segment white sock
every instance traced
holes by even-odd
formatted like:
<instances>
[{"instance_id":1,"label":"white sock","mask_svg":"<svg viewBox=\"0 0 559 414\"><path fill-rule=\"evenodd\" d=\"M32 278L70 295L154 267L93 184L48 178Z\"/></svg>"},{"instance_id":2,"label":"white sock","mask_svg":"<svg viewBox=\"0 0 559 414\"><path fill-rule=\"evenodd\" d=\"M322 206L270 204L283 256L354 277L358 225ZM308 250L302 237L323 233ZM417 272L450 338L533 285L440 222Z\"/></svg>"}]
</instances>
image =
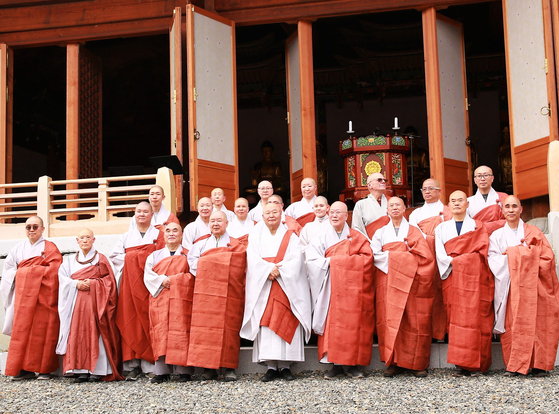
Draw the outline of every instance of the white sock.
<instances>
[{"instance_id":1,"label":"white sock","mask_svg":"<svg viewBox=\"0 0 559 414\"><path fill-rule=\"evenodd\" d=\"M276 371L277 371L277 367L271 366L268 365L268 370L271 370L269 369Z\"/></svg>"}]
</instances>

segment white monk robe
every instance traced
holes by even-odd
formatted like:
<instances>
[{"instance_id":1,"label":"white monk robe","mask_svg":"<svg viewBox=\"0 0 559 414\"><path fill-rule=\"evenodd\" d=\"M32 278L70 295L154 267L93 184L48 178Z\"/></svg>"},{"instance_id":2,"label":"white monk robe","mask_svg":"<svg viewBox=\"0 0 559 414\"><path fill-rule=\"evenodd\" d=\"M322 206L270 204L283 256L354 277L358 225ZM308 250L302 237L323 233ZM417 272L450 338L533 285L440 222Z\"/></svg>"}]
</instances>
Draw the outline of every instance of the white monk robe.
<instances>
[{"instance_id":1,"label":"white monk robe","mask_svg":"<svg viewBox=\"0 0 559 414\"><path fill-rule=\"evenodd\" d=\"M202 254L208 250L219 247L227 247L230 242L230 236L226 231L223 236L218 241L213 234L209 237L194 244L192 248L189 252L187 257L191 274L196 276L197 267L198 261Z\"/></svg>"},{"instance_id":2,"label":"white monk robe","mask_svg":"<svg viewBox=\"0 0 559 414\"><path fill-rule=\"evenodd\" d=\"M443 213L444 205L439 199L434 203L426 203L421 207L416 209L410 214L409 219L409 224L417 228L421 231L418 224L424 220L432 217L439 216L442 211ZM422 232L421 232L425 239L426 235Z\"/></svg>"},{"instance_id":3,"label":"white monk robe","mask_svg":"<svg viewBox=\"0 0 559 414\"><path fill-rule=\"evenodd\" d=\"M316 199L316 195L308 202L304 197L299 201L295 202L288 206L285 211L285 215L292 217L295 219L297 219L305 214L312 213L315 199Z\"/></svg>"},{"instance_id":4,"label":"white monk robe","mask_svg":"<svg viewBox=\"0 0 559 414\"><path fill-rule=\"evenodd\" d=\"M381 197L381 203L380 205L374 197L370 194L365 198L358 201L355 205L352 218L352 228L359 231L368 238L366 228L368 224L387 214L387 199L384 194Z\"/></svg>"},{"instance_id":5,"label":"white monk robe","mask_svg":"<svg viewBox=\"0 0 559 414\"><path fill-rule=\"evenodd\" d=\"M285 225L280 224L275 235L270 234L269 228L260 222L249 235L249 240L247 252L247 268L245 310L240 336L246 339L254 341L253 352L253 362L276 361L304 361L304 342L309 340L311 332L311 306L310 291L298 237L292 233L287 250L279 268L280 276L276 279L289 300L292 312L300 321L290 345L266 326L260 326L260 322L267 304L272 282L268 278L269 274L276 265L262 258L276 257L284 236L287 230Z\"/></svg>"},{"instance_id":6,"label":"white monk robe","mask_svg":"<svg viewBox=\"0 0 559 414\"><path fill-rule=\"evenodd\" d=\"M348 238L350 231L349 227L346 222L340 236L336 231L329 221L327 216L325 216L327 225L323 225L320 233L313 238L305 250L306 254L313 309L312 329L317 334L322 335L324 331L330 303L331 292L330 271L330 257L325 257L326 251L332 246ZM328 363L327 354L319 361L323 363Z\"/></svg>"},{"instance_id":7,"label":"white monk robe","mask_svg":"<svg viewBox=\"0 0 559 414\"><path fill-rule=\"evenodd\" d=\"M450 240L459 236L475 230L476 225L475 220L466 215L463 222L460 234L457 233L456 222L453 217L453 219L441 223L435 230L435 239L436 257L440 275L443 280L447 279L452 271L452 257L447 255L444 244Z\"/></svg>"},{"instance_id":8,"label":"white monk robe","mask_svg":"<svg viewBox=\"0 0 559 414\"><path fill-rule=\"evenodd\" d=\"M160 275L153 271L153 267L166 258L171 257L171 252L166 245L163 249L157 250L152 253L147 257L144 272L144 283L148 291L155 299L164 288L162 284L164 280L167 276L164 274ZM160 356L155 362L153 371L155 375L166 375L174 373L179 374L191 374L195 371L193 367L187 367L176 365L165 364L165 356ZM180 255L184 247L179 246L173 255Z\"/></svg>"},{"instance_id":9,"label":"white monk robe","mask_svg":"<svg viewBox=\"0 0 559 414\"><path fill-rule=\"evenodd\" d=\"M228 224L227 228L227 232L230 236L235 238L239 238L245 235L249 234L255 225L253 220L250 220L247 216L247 220L241 221L235 216Z\"/></svg>"},{"instance_id":10,"label":"white monk robe","mask_svg":"<svg viewBox=\"0 0 559 414\"><path fill-rule=\"evenodd\" d=\"M58 304L60 320L60 328L58 344L55 352L59 355L66 354L74 308L78 292L77 285L78 281L71 278L73 274L87 267L96 265L99 261L99 255L97 255L93 261L87 264L78 263L75 254L69 257L66 257L59 269L59 300ZM112 369L109 362L101 335L99 335L99 354L97 362L93 372L82 369L76 369L65 372L62 374L84 374L89 373L94 375L103 376L112 374ZM91 259L95 255L96 250L92 248L85 257L80 249L79 254L79 262L85 262Z\"/></svg>"},{"instance_id":11,"label":"white monk robe","mask_svg":"<svg viewBox=\"0 0 559 414\"><path fill-rule=\"evenodd\" d=\"M331 227L327 213L326 215L320 218L319 217L315 217L314 221L309 223L303 227L300 233L299 239L304 257L306 249L313 239L323 232L326 229L330 226ZM306 256L305 261L306 263Z\"/></svg>"},{"instance_id":12,"label":"white monk robe","mask_svg":"<svg viewBox=\"0 0 559 414\"><path fill-rule=\"evenodd\" d=\"M223 203L220 210L217 209L215 205L213 205L213 211L211 212L220 211L226 214L226 215L228 222L230 222L236 217L234 213L234 212L231 211L227 209L227 208Z\"/></svg>"},{"instance_id":13,"label":"white monk robe","mask_svg":"<svg viewBox=\"0 0 559 414\"><path fill-rule=\"evenodd\" d=\"M154 226L158 225L162 225L167 222L169 218L171 213L165 208L163 204L161 204L160 210L156 213L154 210L153 215L151 221L151 225ZM137 226L136 222L135 217L132 217L130 222L129 231Z\"/></svg>"},{"instance_id":14,"label":"white monk robe","mask_svg":"<svg viewBox=\"0 0 559 414\"><path fill-rule=\"evenodd\" d=\"M19 243L12 248L5 260L0 285L0 290L5 310L5 317L3 329L3 334L7 335L11 335L13 322L15 301L15 277L19 263L33 257L41 256L45 249L45 239L41 236L35 244L31 244L28 239Z\"/></svg>"},{"instance_id":15,"label":"white monk robe","mask_svg":"<svg viewBox=\"0 0 559 414\"><path fill-rule=\"evenodd\" d=\"M469 203L467 211L468 216L473 218L478 213L485 208L497 204L496 201L500 199L499 194L491 187L490 191L487 197L487 202L484 198L478 188L476 195L466 198ZM502 207L501 203L498 204Z\"/></svg>"},{"instance_id":16,"label":"white monk robe","mask_svg":"<svg viewBox=\"0 0 559 414\"><path fill-rule=\"evenodd\" d=\"M382 227L375 232L371 241L371 246L374 257L374 265L385 274L388 274L389 270L389 251L382 251L383 245L394 242L404 242L404 240L407 236L409 231L409 222L403 217L397 234L391 218L389 223L386 226Z\"/></svg>"},{"instance_id":17,"label":"white monk robe","mask_svg":"<svg viewBox=\"0 0 559 414\"><path fill-rule=\"evenodd\" d=\"M247 215L247 220L251 220L256 223L262 221L263 217L263 210L262 201L258 201L260 202L252 209L251 209ZM282 209L282 216L281 221L285 223L285 213Z\"/></svg>"},{"instance_id":18,"label":"white monk robe","mask_svg":"<svg viewBox=\"0 0 559 414\"><path fill-rule=\"evenodd\" d=\"M508 222L501 228L496 230L491 234L488 255L488 260L489 266L495 278L495 292L494 299L495 319L493 333L497 334L501 334L505 333L505 320L507 304L510 286L510 274L508 264L508 256L504 254L509 246L527 245L522 241L525 237L524 230L524 222L520 220L516 231L510 228Z\"/></svg>"},{"instance_id":19,"label":"white monk robe","mask_svg":"<svg viewBox=\"0 0 559 414\"><path fill-rule=\"evenodd\" d=\"M183 234L182 245L184 249L189 250L191 249L195 241L202 236L206 235L211 233L208 225L205 224L199 215L194 222L188 224L184 229Z\"/></svg>"}]
</instances>

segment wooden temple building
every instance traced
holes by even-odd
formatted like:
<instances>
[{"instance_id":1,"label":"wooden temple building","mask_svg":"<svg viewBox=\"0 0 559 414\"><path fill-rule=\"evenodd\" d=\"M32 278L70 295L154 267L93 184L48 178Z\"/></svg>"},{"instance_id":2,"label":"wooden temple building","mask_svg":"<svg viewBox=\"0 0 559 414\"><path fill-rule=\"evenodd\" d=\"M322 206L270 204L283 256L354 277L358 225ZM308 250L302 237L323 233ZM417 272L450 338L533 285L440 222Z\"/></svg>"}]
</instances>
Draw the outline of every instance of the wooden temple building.
<instances>
[{"instance_id":1,"label":"wooden temple building","mask_svg":"<svg viewBox=\"0 0 559 414\"><path fill-rule=\"evenodd\" d=\"M149 158L176 155L186 174L174 176L175 192L171 203L178 213L195 211L197 200L218 185L225 190L230 209L235 198L253 188L251 169L260 159L261 143L272 141L275 160L283 165L284 196L292 201L300 198L300 180L308 176L318 179L320 192L334 202L346 187L344 166L338 144L348 138L348 120L353 122L357 137L390 132L395 117L416 136L406 170L415 172L415 189L429 176L444 182L443 201L456 188L472 194L473 170L482 163L494 168L496 189L515 193L523 201L526 218L542 217L559 210L559 173L557 81L559 52L559 5L553 0L83 0L0 0L0 197L1 220L14 219L19 205L8 196L22 191L17 183L32 183L47 175L62 189L50 202L68 214L75 202L95 204L96 195L81 201L88 183L108 177L156 174Z\"/></svg>"}]
</instances>

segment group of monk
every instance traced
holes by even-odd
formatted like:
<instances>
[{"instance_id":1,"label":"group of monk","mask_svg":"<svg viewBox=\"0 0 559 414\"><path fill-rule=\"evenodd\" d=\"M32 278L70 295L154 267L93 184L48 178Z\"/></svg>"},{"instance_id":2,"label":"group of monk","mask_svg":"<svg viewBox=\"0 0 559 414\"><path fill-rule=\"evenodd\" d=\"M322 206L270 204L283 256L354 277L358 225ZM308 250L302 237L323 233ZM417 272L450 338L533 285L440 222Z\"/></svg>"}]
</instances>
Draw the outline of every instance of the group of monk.
<instances>
[{"instance_id":1,"label":"group of monk","mask_svg":"<svg viewBox=\"0 0 559 414\"><path fill-rule=\"evenodd\" d=\"M507 376L524 375L545 376L554 366L559 338L559 289L553 252L541 230L521 220L522 207L518 198L494 191L492 170L482 165L473 173L478 192L471 198L461 191L452 192L447 206L440 199L440 182L430 178L420 188L426 203L408 216L402 198L385 196L387 179L380 173L372 173L367 180L369 195L356 203L350 229L346 204L337 200L330 206L324 197L316 196L317 186L312 177L301 180L302 199L283 210L283 201L267 180L258 183L259 204L250 211L247 199L236 199L233 212L226 208L224 190L217 188L198 201L198 218L183 229L176 216L165 209L163 189L157 185L150 188L148 201L138 203L128 231L120 236L108 259L94 248L94 232L85 228L77 234L78 252L63 259L55 244L43 239L44 223L37 215L26 220L27 239L14 247L5 260L0 289L6 312L3 334L11 335L5 373L15 380L48 379L57 368L62 354L62 373L79 382L134 380L153 372L152 383L168 382L174 373L179 382L191 381L195 367L202 368L202 379L236 381L241 338L253 341L253 361L268 368L261 379L265 383L279 378L295 380L291 364L305 360L304 345L314 332L318 337L319 362L334 364L324 375L325 379L366 377L363 367L370 365L375 334L381 360L387 365L383 376L392 377L407 370L417 377L427 377L432 340L448 340L447 362L456 365L456 376L476 376L490 369L493 334L499 334Z\"/></svg>"}]
</instances>

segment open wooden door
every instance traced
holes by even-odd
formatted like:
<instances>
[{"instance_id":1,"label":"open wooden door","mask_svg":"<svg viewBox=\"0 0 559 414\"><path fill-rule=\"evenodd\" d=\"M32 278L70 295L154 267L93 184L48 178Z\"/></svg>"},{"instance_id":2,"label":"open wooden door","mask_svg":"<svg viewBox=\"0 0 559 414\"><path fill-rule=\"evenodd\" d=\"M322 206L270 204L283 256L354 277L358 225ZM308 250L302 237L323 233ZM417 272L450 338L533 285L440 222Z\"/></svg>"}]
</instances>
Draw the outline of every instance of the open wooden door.
<instances>
[{"instance_id":1,"label":"open wooden door","mask_svg":"<svg viewBox=\"0 0 559 414\"><path fill-rule=\"evenodd\" d=\"M181 30L181 7L176 7L173 11L173 19L169 31L170 53L170 90L171 122L171 155L176 155L183 166L183 143L182 112L182 53ZM183 185L184 177L181 175L175 175L176 199L176 213L180 213L184 210L183 201Z\"/></svg>"},{"instance_id":2,"label":"open wooden door","mask_svg":"<svg viewBox=\"0 0 559 414\"><path fill-rule=\"evenodd\" d=\"M503 0L503 8L509 111L513 183L514 192L521 200L546 195L550 190L548 186L548 150L550 142L557 139L557 96L554 65L554 59L549 2L540 0ZM552 179L552 184L556 185L556 179Z\"/></svg>"},{"instance_id":3,"label":"open wooden door","mask_svg":"<svg viewBox=\"0 0 559 414\"><path fill-rule=\"evenodd\" d=\"M227 207L232 210L234 201L239 196L238 179L237 129L235 34L234 22L194 6L188 4L186 16L188 115L190 206L191 211L196 211L199 198L210 195L211 190L215 187L221 187L227 195Z\"/></svg>"},{"instance_id":4,"label":"open wooden door","mask_svg":"<svg viewBox=\"0 0 559 414\"><path fill-rule=\"evenodd\" d=\"M461 190L468 194L472 192L472 174L469 148L466 143L469 133L469 126L467 100L467 91L463 29L461 24L436 13L436 9L432 7L423 11L423 27L425 58L426 87L431 177L445 184L441 192L441 199L445 202L452 191Z\"/></svg>"},{"instance_id":5,"label":"open wooden door","mask_svg":"<svg viewBox=\"0 0 559 414\"><path fill-rule=\"evenodd\" d=\"M302 197L300 186L302 179L308 177L317 179L314 97L313 62L312 49L312 26L310 21L299 21L297 30L286 42L286 82L288 111L287 117L289 136L290 160L290 176L291 202L299 201Z\"/></svg>"}]
</instances>

